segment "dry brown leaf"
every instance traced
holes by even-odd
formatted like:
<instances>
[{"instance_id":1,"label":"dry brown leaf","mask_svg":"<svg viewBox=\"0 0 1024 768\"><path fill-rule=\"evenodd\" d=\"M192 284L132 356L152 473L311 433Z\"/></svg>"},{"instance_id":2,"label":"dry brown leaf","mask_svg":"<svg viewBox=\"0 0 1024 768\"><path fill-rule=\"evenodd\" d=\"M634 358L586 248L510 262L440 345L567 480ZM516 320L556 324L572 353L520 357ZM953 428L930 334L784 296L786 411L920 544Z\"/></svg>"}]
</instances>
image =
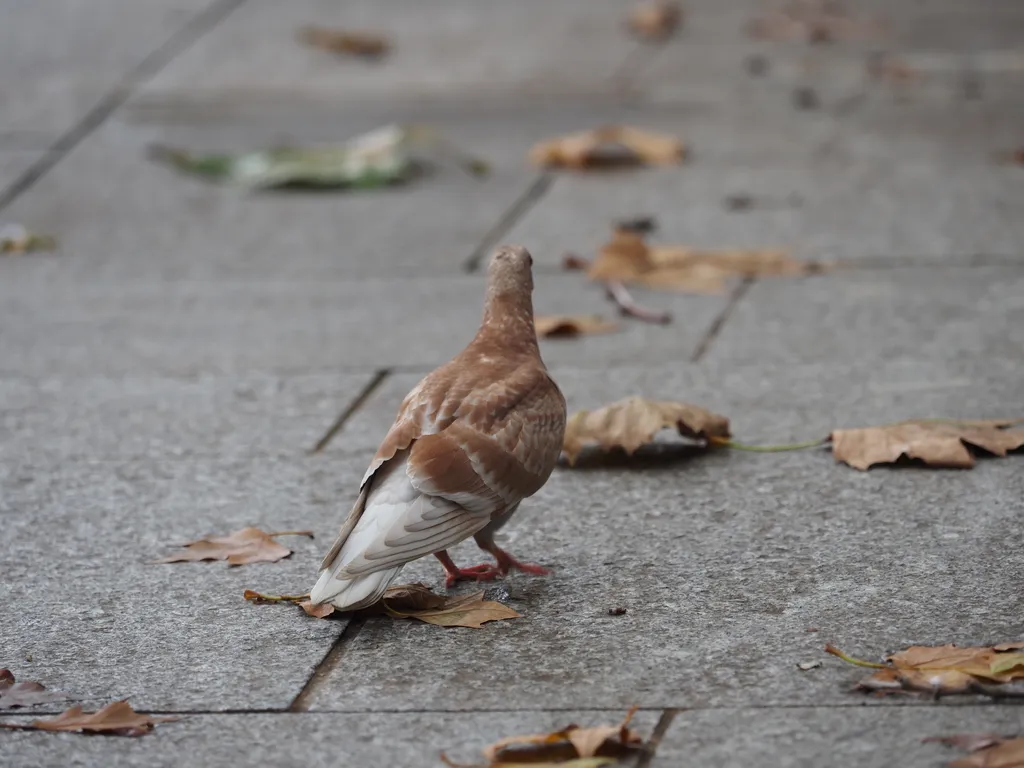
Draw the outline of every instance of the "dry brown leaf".
<instances>
[{"instance_id":1,"label":"dry brown leaf","mask_svg":"<svg viewBox=\"0 0 1024 768\"><path fill-rule=\"evenodd\" d=\"M261 562L275 562L289 556L294 551L275 541L275 537L286 535L299 535L313 538L312 531L289 531L268 533L253 527L247 527L224 536L217 536L183 544L184 551L162 558L156 563L191 562L210 560L225 560L232 566Z\"/></svg>"},{"instance_id":2,"label":"dry brown leaf","mask_svg":"<svg viewBox=\"0 0 1024 768\"><path fill-rule=\"evenodd\" d=\"M480 764L463 764L452 762L443 752L440 757L443 763L450 768L601 768L617 764L617 759L604 757L577 758L552 762L545 759L541 763L534 760L527 762L507 762Z\"/></svg>"},{"instance_id":3,"label":"dry brown leaf","mask_svg":"<svg viewBox=\"0 0 1024 768\"><path fill-rule=\"evenodd\" d=\"M1007 430L1006 427L1020 424L1023 420L912 420L867 428L835 430L830 434L834 458L860 470L866 470L875 464L895 462L902 457L921 460L930 465L951 468L972 468L976 461L967 446L979 448L1000 457L1006 456L1007 452L1024 446L1024 429Z\"/></svg>"},{"instance_id":4,"label":"dry brown leaf","mask_svg":"<svg viewBox=\"0 0 1024 768\"><path fill-rule=\"evenodd\" d=\"M924 741L940 741L948 745L972 752L969 756L950 762L948 768L1024 768L1024 737L1012 738L979 734L964 734L959 736L930 738Z\"/></svg>"},{"instance_id":5,"label":"dry brown leaf","mask_svg":"<svg viewBox=\"0 0 1024 768\"><path fill-rule=\"evenodd\" d=\"M776 249L696 249L680 245L649 246L642 233L617 227L610 241L601 248L598 257L588 270L588 276L595 280L617 280L639 284L649 287L687 292L719 294L726 292L728 279L742 277L788 276L817 273L830 268L825 264L798 261L784 251Z\"/></svg>"},{"instance_id":6,"label":"dry brown leaf","mask_svg":"<svg viewBox=\"0 0 1024 768\"><path fill-rule=\"evenodd\" d=\"M17 683L13 674L9 669L3 668L0 672L0 709L4 709L33 706L38 704L74 698L68 694L57 691L49 691L41 683L30 681Z\"/></svg>"},{"instance_id":7,"label":"dry brown leaf","mask_svg":"<svg viewBox=\"0 0 1024 768\"><path fill-rule=\"evenodd\" d=\"M542 167L556 167L576 169L588 169L611 166L632 165L667 165L681 163L685 157L684 144L674 137L627 126L610 125L587 131L564 136L538 143L530 151L529 156L532 163Z\"/></svg>"},{"instance_id":8,"label":"dry brown leaf","mask_svg":"<svg viewBox=\"0 0 1024 768\"><path fill-rule=\"evenodd\" d=\"M93 713L84 713L81 706L71 707L53 719L38 719L24 724L18 723L0 723L0 727L12 729L56 731L90 733L125 736L141 736L151 731L156 723L174 721L178 718L162 717L154 717L136 712L124 699L107 705Z\"/></svg>"},{"instance_id":9,"label":"dry brown leaf","mask_svg":"<svg viewBox=\"0 0 1024 768\"><path fill-rule=\"evenodd\" d=\"M683 12L681 7L678 3L667 0L649 0L634 7L629 16L629 26L633 33L640 37L651 41L660 42L665 40L676 31L682 20Z\"/></svg>"},{"instance_id":10,"label":"dry brown leaf","mask_svg":"<svg viewBox=\"0 0 1024 768\"><path fill-rule=\"evenodd\" d=\"M438 595L423 583L390 586L379 603L364 609L365 613L383 613L395 618L410 618L445 627L458 627L481 628L484 623L522 617L517 612L500 602L483 600L484 592L461 596ZM297 605L307 614L316 618L324 618L338 612L331 604L311 604L308 595L268 595L245 589L244 599L258 603L288 603Z\"/></svg>"},{"instance_id":11,"label":"dry brown leaf","mask_svg":"<svg viewBox=\"0 0 1024 768\"><path fill-rule=\"evenodd\" d=\"M644 743L639 734L627 726L638 708L634 707L627 714L622 722L616 725L608 725L583 728L573 724L553 733L528 735L504 738L485 748L484 754L495 767L518 763L533 764L546 761L558 765L575 765L574 758L618 758L636 750Z\"/></svg>"},{"instance_id":12,"label":"dry brown leaf","mask_svg":"<svg viewBox=\"0 0 1024 768\"><path fill-rule=\"evenodd\" d=\"M881 667L858 683L856 688L860 690L885 692L898 690L924 692L935 696L970 693L984 693L990 695L1020 695L1013 681L1024 680L1024 653L1019 652L1024 643L1013 642L995 646L961 647L952 644L940 646L913 646L886 658L888 665L875 665L850 658L831 646L826 646L827 651L847 661L864 666Z\"/></svg>"},{"instance_id":13,"label":"dry brown leaf","mask_svg":"<svg viewBox=\"0 0 1024 768\"><path fill-rule=\"evenodd\" d=\"M383 601L385 612L396 618L413 618L432 624L445 627L453 627L482 628L483 623L522 617L516 611L500 602L483 600L485 592L481 591L476 593L460 597L446 597L443 604L435 608L417 609L405 609L404 605L392 601L386 592ZM415 601L420 602L423 597L417 596Z\"/></svg>"},{"instance_id":14,"label":"dry brown leaf","mask_svg":"<svg viewBox=\"0 0 1024 768\"><path fill-rule=\"evenodd\" d=\"M656 433L664 428L675 427L682 436L705 441L712 437L729 439L729 419L696 406L679 402L657 401L633 396L592 411L579 411L570 418L566 426L563 449L571 465L586 444L595 443L603 450L617 447L632 455L640 446L651 442Z\"/></svg>"},{"instance_id":15,"label":"dry brown leaf","mask_svg":"<svg viewBox=\"0 0 1024 768\"><path fill-rule=\"evenodd\" d=\"M390 45L387 39L380 35L372 33L341 30L313 26L309 26L300 30L299 35L301 40L311 46L334 53L367 57L376 57L386 54L390 49Z\"/></svg>"},{"instance_id":16,"label":"dry brown leaf","mask_svg":"<svg viewBox=\"0 0 1024 768\"><path fill-rule=\"evenodd\" d=\"M604 320L599 316L593 315L575 315L571 316L561 315L550 316L542 315L535 317L535 325L537 336L545 338L560 338L575 337L580 335L599 334L611 332L617 329L618 325Z\"/></svg>"}]
</instances>

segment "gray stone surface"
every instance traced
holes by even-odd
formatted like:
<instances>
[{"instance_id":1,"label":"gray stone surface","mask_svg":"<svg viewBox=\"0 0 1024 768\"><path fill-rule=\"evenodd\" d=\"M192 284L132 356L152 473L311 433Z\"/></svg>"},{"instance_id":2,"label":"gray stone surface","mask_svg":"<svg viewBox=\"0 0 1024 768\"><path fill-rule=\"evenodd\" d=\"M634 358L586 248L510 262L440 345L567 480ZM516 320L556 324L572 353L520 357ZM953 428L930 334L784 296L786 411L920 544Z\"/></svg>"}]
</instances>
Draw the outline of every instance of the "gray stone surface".
<instances>
[{"instance_id":1,"label":"gray stone surface","mask_svg":"<svg viewBox=\"0 0 1024 768\"><path fill-rule=\"evenodd\" d=\"M810 768L825 765L841 768L882 768L898 764L910 768L936 768L962 756L962 752L934 743L922 743L922 738L967 733L1018 734L1024 727L1024 711L1021 707L967 706L924 709L910 707L820 709L792 708L773 710L740 709L678 713L668 733L659 746L653 767L664 768L690 764L721 768L764 764L770 754L771 765L787 768ZM801 674L813 675L818 669Z\"/></svg>"},{"instance_id":2,"label":"gray stone surface","mask_svg":"<svg viewBox=\"0 0 1024 768\"><path fill-rule=\"evenodd\" d=\"M428 370L448 360L468 342L480 322L484 280L482 276L319 282L304 281L208 283L204 282L154 283L113 282L70 285L20 282L0 285L6 355L0 362L0 374L11 376L154 374L192 375L200 372L238 374L267 371L303 374L397 366ZM590 337L580 342L550 344L547 358L552 362L600 365L688 358L725 301L719 296L658 296L653 299L688 322L666 327L635 323L624 324L622 333ZM535 304L538 313L599 313L614 316L600 289L577 274L538 276ZM381 310L368 318L369 306Z\"/></svg>"},{"instance_id":3,"label":"gray stone surface","mask_svg":"<svg viewBox=\"0 0 1024 768\"><path fill-rule=\"evenodd\" d=\"M5 189L16 181L30 166L45 154L40 151L3 149L0 144L0 189ZM6 215L3 220L8 221Z\"/></svg>"},{"instance_id":4,"label":"gray stone surface","mask_svg":"<svg viewBox=\"0 0 1024 768\"><path fill-rule=\"evenodd\" d=\"M600 707L627 706L637 701L664 707L835 706L873 702L847 692L861 671L823 654L826 641L860 657L875 658L909 644L996 642L1019 634L1017 605L988 596L1008 593L1024 560L1005 546L1005 531L1021 513L1024 485L1020 456L979 463L970 473L880 469L865 474L835 463L825 450L780 454L667 450L643 462L644 471L602 462L559 471L507 528L503 540L514 554L556 568L551 578L515 576L508 582L512 603L525 617L478 634L434 634L421 627L371 619L346 647L344 659L311 698L313 709L415 709L423 699L445 708L510 706L536 708L566 707L583 697ZM719 369L643 372L591 376L554 369L570 403L594 405L645 390L654 395L675 392L732 416L738 438L785 439L804 421L803 439L825 434L839 420L849 426L934 414L990 416L1020 400L1011 369L988 380L979 370L966 382L966 371L922 363L848 380L854 368L775 369L772 377L751 367L722 380ZM409 565L401 578L439 584L440 568L434 562ZM471 543L452 551L457 564L480 559ZM796 663L822 659L823 669L801 674ZM846 403L856 382L868 388L862 397ZM627 607L624 616L608 616L609 607ZM907 383L902 392L886 387L901 378Z\"/></svg>"},{"instance_id":5,"label":"gray stone surface","mask_svg":"<svg viewBox=\"0 0 1024 768\"><path fill-rule=\"evenodd\" d=\"M304 0L284 6L270 0L250 0L229 20L198 43L188 57L180 58L151 83L150 90L219 93L247 92L261 96L297 90L329 99L425 99L455 92L462 95L500 91L559 95L611 91L615 86L614 75L637 45L622 29L624 13L618 0L600 0L584 6L565 0L510 4L492 0L483 3L461 0L437 6L409 0L348 3L342 10L329 0ZM308 24L378 32L389 36L394 51L380 64L346 60L298 43L295 31Z\"/></svg>"},{"instance_id":6,"label":"gray stone surface","mask_svg":"<svg viewBox=\"0 0 1024 768\"><path fill-rule=\"evenodd\" d=\"M4 616L0 665L98 705L126 695L138 708L192 715L138 741L0 731L3 765L283 764L433 766L441 749L462 762L506 734L553 729L571 720L614 721L633 703L646 735L668 708L678 710L655 759L631 765L938 765L955 754L918 740L942 732L1021 729L1020 707L907 698L869 699L848 689L864 672L823 653L826 641L870 660L910 644L985 643L1019 639L1022 554L1011 538L1024 510L1020 453L957 472L904 467L855 472L821 448L789 453L706 452L665 431L632 462L586 454L576 468L561 467L499 537L517 557L554 566L549 578L514 575L494 587L523 617L470 631L388 619L317 621L292 607L248 605L241 592L302 593L352 502L367 462L410 386L465 345L479 321L484 277L471 263L493 241L521 242L535 252L538 313L616 313L596 285L559 267L565 250L591 255L619 217L656 215L660 240L709 247L788 247L802 257L850 259L851 268L811 278L756 281L739 299L637 292L639 301L675 314L667 328L623 320L620 333L542 343L544 357L574 411L634 394L690 401L728 415L737 440L762 445L821 438L831 430L918 417L1011 418L1024 400L1018 362L1024 353L1020 170L1002 162L1020 143L1022 6L1013 0L863 0L852 10L889 21L889 35L817 46L751 41L744 25L771 3L689 0L682 32L665 46L640 45L623 30L627 4L550 2L276 2L0 0L0 185L10 185L96 104L113 93L126 101L13 201L0 216L59 239L59 254L0 259L0 604ZM335 142L390 122L424 122L494 167L482 182L447 167L404 188L365 194L243 194L180 176L145 159L151 142L202 151ZM535 141L614 122L680 135L691 155L681 168L541 175L525 158ZM247 526L316 532L282 562L231 569L223 563L154 565L174 544ZM394 55L378 63L338 59L297 42L296 29L309 23L380 31L394 38ZM381 371L379 385L319 456L305 452ZM923 75L903 84L870 77L878 53L892 55ZM441 567L431 558L408 565L401 579L442 586ZM487 560L470 541L452 549L460 565ZM818 108L796 108L795 88L813 88ZM752 195L750 211L727 211L727 196ZM750 56L764 55L768 71L752 77Z\"/></svg>"},{"instance_id":7,"label":"gray stone surface","mask_svg":"<svg viewBox=\"0 0 1024 768\"><path fill-rule=\"evenodd\" d=\"M18 266L18 279L77 281L106 279L148 281L154 284L185 279L282 280L319 280L384 275L411 275L458 271L497 220L527 188L535 174L523 165L498 168L493 176L480 181L450 166L405 188L368 193L247 193L183 176L146 158L148 144L158 143L182 146L198 151L247 151L280 142L283 134L273 125L224 141L225 128L180 130L115 120L96 132L9 209L9 216L32 221L59 237L65 259L59 264L41 262ZM306 130L300 138L339 142L381 123L360 121L321 126L323 133ZM399 225L406 239L400 243L391 235ZM394 121L394 113L379 122ZM131 227L114 224L131 220Z\"/></svg>"},{"instance_id":8,"label":"gray stone surface","mask_svg":"<svg viewBox=\"0 0 1024 768\"><path fill-rule=\"evenodd\" d=\"M241 598L245 588L277 594L301 592L308 587L341 513L334 505L339 493L359 479L336 464L305 457L298 459L210 459L47 463L4 461L0 485L0 513L5 521L5 544L0 559L0 604L17 612L18 620L4 622L4 663L19 678L90 697L92 703L128 696L137 707L163 710L286 709L342 629L344 622L310 621L296 608L252 605ZM320 538L287 537L281 541L296 551L284 561L231 568L225 562L152 564L183 542L251 525L270 531L316 528Z\"/></svg>"},{"instance_id":9,"label":"gray stone surface","mask_svg":"<svg viewBox=\"0 0 1024 768\"><path fill-rule=\"evenodd\" d=\"M534 244L542 260L556 264L567 250L591 256L609 238L611 222L639 214L655 216L661 228L651 242L676 243L705 248L786 248L799 257L817 260L868 258L889 261L905 256L955 262L980 253L1018 259L1024 240L1019 223L1024 207L1024 173L1012 166L994 167L991 158L957 167L954 174L929 164L857 163L840 157L797 167L704 166L698 156L692 167L679 171L654 171L622 178L559 177L544 200L516 225L508 238ZM725 200L734 195L751 195L754 207L742 211L731 210ZM847 156L871 153L870 145L851 150ZM835 153L847 154L840 146Z\"/></svg>"},{"instance_id":10,"label":"gray stone surface","mask_svg":"<svg viewBox=\"0 0 1024 768\"><path fill-rule=\"evenodd\" d=\"M314 376L203 377L188 379L144 377L29 380L20 378L0 378L0 431L3 435L0 458L58 463L70 460L118 460L146 458L162 461L191 456L272 456L297 457L315 444L342 411L370 383L370 376L333 374Z\"/></svg>"},{"instance_id":11,"label":"gray stone surface","mask_svg":"<svg viewBox=\"0 0 1024 768\"><path fill-rule=\"evenodd\" d=\"M15 0L2 0L0 14L4 20L0 34L0 68L4 73L0 91L0 133L11 131L30 131L48 134L54 139L70 128L128 77L147 55L165 42L213 0L176 0L140 3L133 0L40 0L31 4Z\"/></svg>"},{"instance_id":12,"label":"gray stone surface","mask_svg":"<svg viewBox=\"0 0 1024 768\"><path fill-rule=\"evenodd\" d=\"M573 723L585 726L620 722L622 711L581 711L565 712L525 712L519 711L465 712L453 717L450 713L274 714L195 715L158 727L156 733L141 739L105 739L22 732L0 734L0 744L14 748L13 762L4 763L14 768L43 765L178 766L184 755L197 764L214 767L235 766L248 756L258 755L259 763L287 768L334 768L339 765L384 766L391 768L441 768L440 752L466 765L481 760L481 748L505 736L549 732ZM632 726L647 737L657 719L654 712L638 712Z\"/></svg>"},{"instance_id":13,"label":"gray stone surface","mask_svg":"<svg viewBox=\"0 0 1024 768\"><path fill-rule=\"evenodd\" d=\"M1019 360L1024 352L1024 268L1011 266L970 268L937 266L926 269L893 268L873 271L835 273L792 281L781 279L759 281L736 306L708 354L711 359L750 362L856 361L864 366L901 358L972 361L980 368L995 360Z\"/></svg>"}]
</instances>

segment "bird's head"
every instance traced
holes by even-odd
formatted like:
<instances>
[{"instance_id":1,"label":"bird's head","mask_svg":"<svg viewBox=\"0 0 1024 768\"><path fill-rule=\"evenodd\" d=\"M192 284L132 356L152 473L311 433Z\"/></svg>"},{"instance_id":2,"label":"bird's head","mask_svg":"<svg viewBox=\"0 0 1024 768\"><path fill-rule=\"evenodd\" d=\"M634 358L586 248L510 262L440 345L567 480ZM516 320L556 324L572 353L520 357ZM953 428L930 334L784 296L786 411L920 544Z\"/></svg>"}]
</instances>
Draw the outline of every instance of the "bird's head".
<instances>
[{"instance_id":1,"label":"bird's head","mask_svg":"<svg viewBox=\"0 0 1024 768\"><path fill-rule=\"evenodd\" d=\"M499 247L491 257L488 273L488 299L510 299L530 296L533 289L532 269L533 259L527 250L520 246L509 245Z\"/></svg>"}]
</instances>

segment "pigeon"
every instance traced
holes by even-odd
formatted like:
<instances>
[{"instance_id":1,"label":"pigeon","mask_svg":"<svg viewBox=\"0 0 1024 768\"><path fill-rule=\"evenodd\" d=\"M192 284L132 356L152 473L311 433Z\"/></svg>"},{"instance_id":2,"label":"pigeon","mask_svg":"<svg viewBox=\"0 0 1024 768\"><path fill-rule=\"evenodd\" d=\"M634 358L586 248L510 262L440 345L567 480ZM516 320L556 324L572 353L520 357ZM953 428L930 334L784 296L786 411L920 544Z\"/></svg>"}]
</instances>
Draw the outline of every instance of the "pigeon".
<instances>
[{"instance_id":1,"label":"pigeon","mask_svg":"<svg viewBox=\"0 0 1024 768\"><path fill-rule=\"evenodd\" d=\"M445 569L447 588L464 579L492 580L514 569L533 574L548 574L547 568L519 561L495 543L494 536L526 498L536 493L549 479L562 448L566 419L566 401L545 367L539 353L532 304L532 256L520 246L504 246L497 249L490 260L482 324L473 339L455 358L423 378L403 400L396 418L363 477L356 502L324 560L309 599L314 605L328 603L338 610L355 610L376 603L408 562L433 554ZM497 562L459 569L446 551L471 536Z\"/></svg>"}]
</instances>

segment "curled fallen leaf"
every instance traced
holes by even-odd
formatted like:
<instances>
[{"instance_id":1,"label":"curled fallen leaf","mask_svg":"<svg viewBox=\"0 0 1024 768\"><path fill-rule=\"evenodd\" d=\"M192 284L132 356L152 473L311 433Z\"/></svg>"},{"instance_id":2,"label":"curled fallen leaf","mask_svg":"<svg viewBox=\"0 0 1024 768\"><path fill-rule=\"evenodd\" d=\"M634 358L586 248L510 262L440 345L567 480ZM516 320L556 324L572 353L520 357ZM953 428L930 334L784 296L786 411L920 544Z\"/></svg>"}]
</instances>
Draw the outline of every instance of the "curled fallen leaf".
<instances>
[{"instance_id":1,"label":"curled fallen leaf","mask_svg":"<svg viewBox=\"0 0 1024 768\"><path fill-rule=\"evenodd\" d=\"M484 623L522 617L516 611L501 602L485 600L483 591L465 596L451 596L434 593L429 587L419 583L389 587L380 602L363 610L369 614L382 613L395 618L409 618L440 626L451 627L481 628ZM268 595L245 589L244 598L254 603L287 603L298 605L305 613L316 618L323 618L338 613L331 604L311 604L308 595Z\"/></svg>"},{"instance_id":2,"label":"curled fallen leaf","mask_svg":"<svg viewBox=\"0 0 1024 768\"><path fill-rule=\"evenodd\" d=\"M628 726L637 708L633 707L627 714L622 722L616 725L604 725L584 728L573 724L552 733L515 736L502 739L484 749L484 753L490 765L495 767L512 765L545 763L553 765L602 765L606 763L579 763L579 759L606 758L612 762L616 759L634 753L642 747L643 740L637 732Z\"/></svg>"},{"instance_id":3,"label":"curled fallen leaf","mask_svg":"<svg viewBox=\"0 0 1024 768\"><path fill-rule=\"evenodd\" d=\"M56 247L56 242L53 237L32 233L21 224L13 223L0 223L0 254L6 254L27 253L37 251L53 251Z\"/></svg>"},{"instance_id":4,"label":"curled fallen leaf","mask_svg":"<svg viewBox=\"0 0 1024 768\"><path fill-rule=\"evenodd\" d=\"M608 125L587 131L568 135L538 143L530 151L529 156L532 163L538 166L583 169L627 165L669 165L681 163L685 158L685 147L677 138L628 126Z\"/></svg>"},{"instance_id":5,"label":"curled fallen leaf","mask_svg":"<svg viewBox=\"0 0 1024 768\"><path fill-rule=\"evenodd\" d=\"M952 644L940 646L914 646L889 656L884 664L865 662L850 657L832 646L826 646L826 651L850 663L877 668L872 674L858 682L856 690L880 692L901 691L921 692L936 696L978 693L994 696L1018 697L1024 695L1024 688L1016 682L1024 679L1024 641L993 646L961 647Z\"/></svg>"},{"instance_id":6,"label":"curled fallen leaf","mask_svg":"<svg viewBox=\"0 0 1024 768\"><path fill-rule=\"evenodd\" d=\"M834 430L830 435L833 457L859 470L866 470L876 464L897 462L901 457L920 460L931 466L951 468L972 468L976 461L968 447L978 448L1002 458L1009 452L1024 447L1024 428L1006 429L1021 424L1024 420L957 420L927 419L905 421L892 424L863 428Z\"/></svg>"},{"instance_id":7,"label":"curled fallen leaf","mask_svg":"<svg viewBox=\"0 0 1024 768\"><path fill-rule=\"evenodd\" d=\"M412 618L428 623L445 627L463 627L480 629L485 622L521 618L520 614L505 604L484 599L485 592L481 591L476 593L460 597L445 597L443 604L433 608L411 608L397 596L389 596L387 591L382 601L385 612L394 618ZM413 600L413 605L421 605L423 599L422 595L417 595Z\"/></svg>"},{"instance_id":8,"label":"curled fallen leaf","mask_svg":"<svg viewBox=\"0 0 1024 768\"><path fill-rule=\"evenodd\" d=\"M619 327L615 324L605 321L600 316L590 315L578 315L572 316L558 315L554 316L540 315L535 317L535 325L537 336L545 338L566 338L584 335L608 333L614 331Z\"/></svg>"},{"instance_id":9,"label":"curled fallen leaf","mask_svg":"<svg viewBox=\"0 0 1024 768\"><path fill-rule=\"evenodd\" d=\"M291 555L293 551L275 541L276 537L287 535L297 535L313 538L312 531L288 531L268 533L254 527L247 527L224 536L216 536L183 544L184 550L155 561L159 563L190 562L213 560L225 560L232 566L261 562L275 562Z\"/></svg>"},{"instance_id":10,"label":"curled fallen leaf","mask_svg":"<svg viewBox=\"0 0 1024 768\"><path fill-rule=\"evenodd\" d=\"M947 737L930 737L923 741L936 741L973 753L968 756L949 763L948 768L1024 768L1024 737L1004 737L987 734L963 734Z\"/></svg>"},{"instance_id":11,"label":"curled fallen leaf","mask_svg":"<svg viewBox=\"0 0 1024 768\"><path fill-rule=\"evenodd\" d=\"M6 709L32 706L44 703L69 699L74 697L62 692L47 690L42 684L33 681L17 682L12 672L8 668L0 669L0 709Z\"/></svg>"},{"instance_id":12,"label":"curled fallen leaf","mask_svg":"<svg viewBox=\"0 0 1024 768\"><path fill-rule=\"evenodd\" d=\"M677 3L669 0L649 0L638 5L630 12L628 23L632 32L641 38L656 42L664 41L674 34L681 22L683 14L681 6Z\"/></svg>"},{"instance_id":13,"label":"curled fallen leaf","mask_svg":"<svg viewBox=\"0 0 1024 768\"><path fill-rule=\"evenodd\" d=\"M566 426L563 449L570 463L573 464L585 445L595 443L603 450L619 448L632 455L640 446L651 442L655 435L664 428L676 428L681 435L706 442L711 438L729 439L729 419L688 403L650 400L633 396L592 411L579 411L570 418Z\"/></svg>"},{"instance_id":14,"label":"curled fallen leaf","mask_svg":"<svg viewBox=\"0 0 1024 768\"><path fill-rule=\"evenodd\" d=\"M653 288L698 293L720 294L726 291L729 278L745 277L791 276L821 272L830 267L816 262L800 262L780 249L697 249L680 245L648 245L642 232L618 227L613 232L611 240L600 249L598 257L590 266L587 273L591 279L604 281L613 280L639 284Z\"/></svg>"},{"instance_id":15,"label":"curled fallen leaf","mask_svg":"<svg viewBox=\"0 0 1024 768\"><path fill-rule=\"evenodd\" d=\"M178 718L162 717L154 717L136 712L124 699L107 705L93 713L84 713L81 706L74 706L52 719L38 719L25 723L0 723L0 727L11 729L74 732L126 736L140 736L150 732L157 723L174 721Z\"/></svg>"},{"instance_id":16,"label":"curled fallen leaf","mask_svg":"<svg viewBox=\"0 0 1024 768\"><path fill-rule=\"evenodd\" d=\"M300 40L311 46L334 53L348 55L353 55L371 58L382 56L390 50L390 45L386 38L380 35L372 33L332 29L315 26L306 26L299 31Z\"/></svg>"}]
</instances>

